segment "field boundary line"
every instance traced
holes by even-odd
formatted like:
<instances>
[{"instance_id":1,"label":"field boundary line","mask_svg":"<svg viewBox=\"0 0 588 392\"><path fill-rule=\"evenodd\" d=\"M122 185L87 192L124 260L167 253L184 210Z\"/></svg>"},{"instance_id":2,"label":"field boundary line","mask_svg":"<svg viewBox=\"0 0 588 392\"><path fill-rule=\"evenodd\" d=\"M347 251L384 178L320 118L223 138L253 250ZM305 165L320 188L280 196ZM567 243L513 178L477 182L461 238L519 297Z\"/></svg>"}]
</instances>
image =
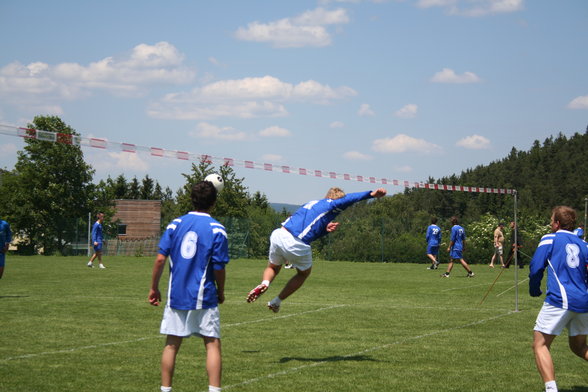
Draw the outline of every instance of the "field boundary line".
<instances>
[{"instance_id":1,"label":"field boundary line","mask_svg":"<svg viewBox=\"0 0 588 392\"><path fill-rule=\"evenodd\" d=\"M111 346L135 343L138 342L162 337L162 335L155 335L157 336L145 337L125 341L104 343L59 350L37 353L27 354L0 359L0 362L8 362L13 360L26 359L42 356L59 354L72 353L79 351ZM346 305L335 305L317 309L296 313L247 321L223 325L220 328L240 326L255 323L265 322L278 319L283 319L333 309L348 306Z\"/></svg>"},{"instance_id":2,"label":"field boundary line","mask_svg":"<svg viewBox=\"0 0 588 392\"><path fill-rule=\"evenodd\" d=\"M448 328L410 337L403 338L394 342L370 348L342 356L344 358L349 358L376 351L382 350L397 345L414 340L417 340L453 331L457 329L462 329L492 321L493 321L517 312L509 311L509 312L485 319L480 320L465 324L460 326ZM269 374L265 376L255 378L243 381L239 383L228 385L223 387L223 390L230 389L250 384L267 379L275 378L281 376L297 372L301 370L318 366L329 362L327 361L318 361L316 362L296 367Z\"/></svg>"},{"instance_id":3,"label":"field boundary line","mask_svg":"<svg viewBox=\"0 0 588 392\"><path fill-rule=\"evenodd\" d=\"M504 291L496 295L498 297L507 292L511 290L522 283L523 283L530 279L528 278L527 278L523 280L518 282L517 284L510 287Z\"/></svg>"}]
</instances>

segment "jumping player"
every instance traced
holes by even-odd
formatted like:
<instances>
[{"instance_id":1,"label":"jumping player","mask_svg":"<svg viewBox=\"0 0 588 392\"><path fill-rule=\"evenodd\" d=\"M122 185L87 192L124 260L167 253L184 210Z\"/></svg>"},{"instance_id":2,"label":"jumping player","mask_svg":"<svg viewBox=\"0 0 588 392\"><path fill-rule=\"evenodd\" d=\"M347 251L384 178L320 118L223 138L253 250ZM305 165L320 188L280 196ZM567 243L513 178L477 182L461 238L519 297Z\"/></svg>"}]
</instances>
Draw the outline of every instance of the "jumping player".
<instances>
[{"instance_id":1,"label":"jumping player","mask_svg":"<svg viewBox=\"0 0 588 392\"><path fill-rule=\"evenodd\" d=\"M554 367L550 351L551 345L556 336L561 334L564 328L568 329L569 346L572 352L581 358L588 361L588 347L587 343L588 327L588 285L587 280L588 248L586 243L571 232L575 228L576 212L571 207L560 206L553 208L551 220L552 233L543 236L530 263L529 290L531 296L536 297L541 295L541 280L547 267L547 291L544 303L537 317L534 329L533 348L537 367L545 385L545 392L557 392Z\"/></svg>"},{"instance_id":2,"label":"jumping player","mask_svg":"<svg viewBox=\"0 0 588 392\"><path fill-rule=\"evenodd\" d=\"M430 270L437 269L439 264L438 258L438 254L439 248L441 241L441 236L442 236L440 227L436 225L437 221L436 217L431 218L431 225L428 226L426 235L427 247L427 256L432 262L431 266L426 269Z\"/></svg>"},{"instance_id":3,"label":"jumping player","mask_svg":"<svg viewBox=\"0 0 588 392\"><path fill-rule=\"evenodd\" d=\"M269 262L263 273L262 282L248 293L246 302L253 302L267 290L270 284L280 271L283 264L289 263L293 265L297 273L290 279L280 293L267 304L268 308L274 312L278 312L282 301L299 289L310 274L312 267L312 257L311 242L337 229L339 223L331 221L346 208L357 202L371 198L379 198L386 195L386 190L382 188L376 190L346 194L339 188L331 188L324 199L311 201L298 209L292 216L282 223L282 227L273 231L270 237Z\"/></svg>"},{"instance_id":4,"label":"jumping player","mask_svg":"<svg viewBox=\"0 0 588 392\"><path fill-rule=\"evenodd\" d=\"M224 227L209 215L217 197L217 190L210 181L202 181L193 186L191 196L194 211L173 220L167 227L159 243L159 250L154 263L151 288L148 297L150 304L156 306L161 302L161 296L158 286L167 257L170 256L170 274L167 301L159 333L167 335L166 344L163 350L161 362L161 392L171 391L176 358L183 340L193 335L202 337L206 348L206 366L209 382L209 392L220 392L222 365L220 331L220 317L218 305L224 303L225 267L229 260L227 235Z\"/></svg>"},{"instance_id":5,"label":"jumping player","mask_svg":"<svg viewBox=\"0 0 588 392\"><path fill-rule=\"evenodd\" d=\"M443 277L448 278L453 267L454 261L458 260L466 270L468 278L474 277L474 273L470 268L468 264L463 257L463 251L465 251L465 244L466 236L464 228L458 224L458 218L454 216L451 218L452 230L451 228L450 244L447 250L450 254L450 261L448 265L447 271L440 276Z\"/></svg>"}]
</instances>

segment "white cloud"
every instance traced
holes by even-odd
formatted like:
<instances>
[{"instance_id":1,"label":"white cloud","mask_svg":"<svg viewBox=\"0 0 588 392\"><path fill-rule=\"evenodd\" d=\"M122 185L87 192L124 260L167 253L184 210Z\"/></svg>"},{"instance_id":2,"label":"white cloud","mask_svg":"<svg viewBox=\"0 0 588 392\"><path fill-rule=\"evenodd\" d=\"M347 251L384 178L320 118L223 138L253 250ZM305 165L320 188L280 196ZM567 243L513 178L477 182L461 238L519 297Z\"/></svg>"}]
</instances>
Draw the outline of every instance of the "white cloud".
<instances>
[{"instance_id":1,"label":"white cloud","mask_svg":"<svg viewBox=\"0 0 588 392\"><path fill-rule=\"evenodd\" d=\"M271 126L260 131L258 135L265 137L287 137L291 136L291 132L288 130L284 128L282 128L278 126Z\"/></svg>"},{"instance_id":2,"label":"white cloud","mask_svg":"<svg viewBox=\"0 0 588 392\"><path fill-rule=\"evenodd\" d=\"M474 1L470 0L419 0L416 7L423 8L440 7L445 9L446 12L451 15L457 15L469 17L476 17L521 11L524 7L524 0L478 0Z\"/></svg>"},{"instance_id":3,"label":"white cloud","mask_svg":"<svg viewBox=\"0 0 588 392\"><path fill-rule=\"evenodd\" d=\"M334 121L329 124L329 127L334 129L335 128L342 128L346 125L343 122L339 121Z\"/></svg>"},{"instance_id":4,"label":"white cloud","mask_svg":"<svg viewBox=\"0 0 588 392\"><path fill-rule=\"evenodd\" d=\"M361 104L359 109L358 111L358 115L363 117L368 116L374 116L375 114L375 113L371 108L369 104Z\"/></svg>"},{"instance_id":5,"label":"white cloud","mask_svg":"<svg viewBox=\"0 0 588 392\"><path fill-rule=\"evenodd\" d=\"M0 156L5 157L9 157L16 156L16 152L18 151L18 147L14 144L12 143L5 143L0 145Z\"/></svg>"},{"instance_id":6,"label":"white cloud","mask_svg":"<svg viewBox=\"0 0 588 392\"><path fill-rule=\"evenodd\" d=\"M481 80L475 73L469 72L465 72L461 75L457 75L453 69L445 68L441 71L436 73L431 79L432 82L437 83L453 83L457 84L474 83L480 82Z\"/></svg>"},{"instance_id":7,"label":"white cloud","mask_svg":"<svg viewBox=\"0 0 588 392\"><path fill-rule=\"evenodd\" d=\"M96 90L104 90L114 94L123 95L133 95L140 94L146 86L153 84L184 84L194 81L195 71L183 65L184 56L172 45L166 42L159 42L154 45L140 44L134 47L128 55L119 58L108 57L86 65L75 63L61 63L53 66L42 62L34 62L27 65L15 62L6 65L0 68L0 95L17 95L17 99L41 95L54 99L76 99L87 96Z\"/></svg>"},{"instance_id":8,"label":"white cloud","mask_svg":"<svg viewBox=\"0 0 588 392\"><path fill-rule=\"evenodd\" d=\"M373 157L369 155L364 154L357 151L348 151L343 154L343 157L348 160L369 160L373 159Z\"/></svg>"},{"instance_id":9,"label":"white cloud","mask_svg":"<svg viewBox=\"0 0 588 392\"><path fill-rule=\"evenodd\" d=\"M395 166L394 169L396 172L407 173L412 172L414 168L408 165L403 165L401 166Z\"/></svg>"},{"instance_id":10,"label":"white cloud","mask_svg":"<svg viewBox=\"0 0 588 392\"><path fill-rule=\"evenodd\" d=\"M468 149L478 150L485 149L489 149L491 144L489 139L485 137L476 134L474 135L468 136L456 142L456 145Z\"/></svg>"},{"instance_id":11,"label":"white cloud","mask_svg":"<svg viewBox=\"0 0 588 392\"><path fill-rule=\"evenodd\" d=\"M372 145L372 149L377 152L388 153L416 152L423 153L430 153L440 151L441 147L435 144L425 141L427 140L414 138L404 134L399 134L391 138L375 139Z\"/></svg>"},{"instance_id":12,"label":"white cloud","mask_svg":"<svg viewBox=\"0 0 588 392\"><path fill-rule=\"evenodd\" d=\"M139 156L141 154L125 152L107 152L108 159L105 159L101 154L93 154L89 156L89 160L93 167L102 172L110 172L114 170L120 170L124 171L126 170L140 172L147 172L150 166Z\"/></svg>"},{"instance_id":13,"label":"white cloud","mask_svg":"<svg viewBox=\"0 0 588 392\"><path fill-rule=\"evenodd\" d=\"M588 95L584 96L579 96L573 99L567 106L568 108L573 109L588 109Z\"/></svg>"},{"instance_id":14,"label":"white cloud","mask_svg":"<svg viewBox=\"0 0 588 392\"><path fill-rule=\"evenodd\" d=\"M408 104L403 107L397 111L395 112L395 116L402 118L415 118L419 107L415 104Z\"/></svg>"},{"instance_id":15,"label":"white cloud","mask_svg":"<svg viewBox=\"0 0 588 392\"><path fill-rule=\"evenodd\" d=\"M347 11L343 9L329 10L322 8L317 8L292 18L284 18L273 22L265 23L261 23L256 21L248 24L246 28L240 27L235 33L235 37L240 40L271 43L275 47L282 48L311 46L318 47L322 47L330 45L332 41L331 34L327 31L327 26L345 24L349 22Z\"/></svg>"},{"instance_id":16,"label":"white cloud","mask_svg":"<svg viewBox=\"0 0 588 392\"><path fill-rule=\"evenodd\" d=\"M167 94L159 102L151 104L148 113L151 117L170 119L209 119L219 117L253 118L258 117L275 117L284 116L288 114L283 102L299 102L319 104L325 104L338 99L343 99L358 94L352 89L345 86L334 88L324 85L312 80L301 82L296 85L282 81L272 76L250 77L241 79L219 81L185 92Z\"/></svg>"},{"instance_id":17,"label":"white cloud","mask_svg":"<svg viewBox=\"0 0 588 392\"><path fill-rule=\"evenodd\" d=\"M209 139L227 141L240 141L244 140L248 137L245 132L239 131L231 127L220 127L206 122L202 122L197 124L196 131L190 132L190 136L197 138Z\"/></svg>"},{"instance_id":18,"label":"white cloud","mask_svg":"<svg viewBox=\"0 0 588 392\"><path fill-rule=\"evenodd\" d=\"M283 161L283 157L281 155L275 154L264 154L262 157L262 159L266 162L279 162Z\"/></svg>"}]
</instances>

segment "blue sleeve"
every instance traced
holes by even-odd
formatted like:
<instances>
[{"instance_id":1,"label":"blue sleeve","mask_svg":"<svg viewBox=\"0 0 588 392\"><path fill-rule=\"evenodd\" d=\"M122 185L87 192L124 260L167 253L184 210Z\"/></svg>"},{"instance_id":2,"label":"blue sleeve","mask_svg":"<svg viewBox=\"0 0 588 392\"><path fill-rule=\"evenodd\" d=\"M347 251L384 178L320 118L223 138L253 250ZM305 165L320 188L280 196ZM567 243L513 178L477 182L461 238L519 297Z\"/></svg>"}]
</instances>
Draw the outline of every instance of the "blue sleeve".
<instances>
[{"instance_id":1,"label":"blue sleeve","mask_svg":"<svg viewBox=\"0 0 588 392\"><path fill-rule=\"evenodd\" d=\"M173 233L173 229L168 226L168 227L163 234L160 240L158 253L163 255L164 256L169 256L171 249L171 234Z\"/></svg>"},{"instance_id":2,"label":"blue sleeve","mask_svg":"<svg viewBox=\"0 0 588 392\"><path fill-rule=\"evenodd\" d=\"M431 230L431 229L430 225L427 229L426 236L426 241L429 242Z\"/></svg>"},{"instance_id":3,"label":"blue sleeve","mask_svg":"<svg viewBox=\"0 0 588 392\"><path fill-rule=\"evenodd\" d=\"M342 210L357 202L371 198L371 191L366 191L364 192L359 192L346 194L345 196L339 199L333 200L332 204L333 208L338 208Z\"/></svg>"},{"instance_id":4,"label":"blue sleeve","mask_svg":"<svg viewBox=\"0 0 588 392\"><path fill-rule=\"evenodd\" d=\"M96 236L97 232L97 226L95 223L92 227L91 236L92 242L97 242Z\"/></svg>"},{"instance_id":5,"label":"blue sleeve","mask_svg":"<svg viewBox=\"0 0 588 392\"><path fill-rule=\"evenodd\" d=\"M534 254L529 266L530 270L529 275L529 294L534 297L540 296L542 294L541 287L541 282L544 275L545 268L547 267L547 261L550 255L552 241L545 241L542 239Z\"/></svg>"},{"instance_id":6,"label":"blue sleeve","mask_svg":"<svg viewBox=\"0 0 588 392\"><path fill-rule=\"evenodd\" d=\"M226 265L229 261L229 257L228 242L227 235L223 226L222 230L218 229L215 230L213 246L212 253L212 261L214 270L220 270L224 269Z\"/></svg>"}]
</instances>

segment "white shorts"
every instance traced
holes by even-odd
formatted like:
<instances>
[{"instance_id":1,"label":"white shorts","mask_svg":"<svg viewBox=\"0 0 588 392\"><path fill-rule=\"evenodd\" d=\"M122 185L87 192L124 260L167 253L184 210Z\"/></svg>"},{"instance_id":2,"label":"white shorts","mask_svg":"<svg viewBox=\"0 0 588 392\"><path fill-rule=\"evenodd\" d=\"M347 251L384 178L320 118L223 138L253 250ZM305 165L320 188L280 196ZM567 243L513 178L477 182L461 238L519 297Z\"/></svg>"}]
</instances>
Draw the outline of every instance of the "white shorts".
<instances>
[{"instance_id":1,"label":"white shorts","mask_svg":"<svg viewBox=\"0 0 588 392\"><path fill-rule=\"evenodd\" d=\"M310 246L291 234L290 232L283 228L280 228L273 231L270 237L269 260L273 265L282 265L286 263L290 263L296 268L302 271L309 269L312 265L312 250Z\"/></svg>"},{"instance_id":2,"label":"white shorts","mask_svg":"<svg viewBox=\"0 0 588 392\"><path fill-rule=\"evenodd\" d=\"M220 313L218 307L209 309L183 310L174 309L166 305L160 329L161 334L183 337L189 337L193 335L204 337L220 338Z\"/></svg>"},{"instance_id":3,"label":"white shorts","mask_svg":"<svg viewBox=\"0 0 588 392\"><path fill-rule=\"evenodd\" d=\"M568 328L568 336L588 335L588 313L578 313L553 306L545 302L537 317L534 329L536 331L551 335L560 335L564 328Z\"/></svg>"}]
</instances>

